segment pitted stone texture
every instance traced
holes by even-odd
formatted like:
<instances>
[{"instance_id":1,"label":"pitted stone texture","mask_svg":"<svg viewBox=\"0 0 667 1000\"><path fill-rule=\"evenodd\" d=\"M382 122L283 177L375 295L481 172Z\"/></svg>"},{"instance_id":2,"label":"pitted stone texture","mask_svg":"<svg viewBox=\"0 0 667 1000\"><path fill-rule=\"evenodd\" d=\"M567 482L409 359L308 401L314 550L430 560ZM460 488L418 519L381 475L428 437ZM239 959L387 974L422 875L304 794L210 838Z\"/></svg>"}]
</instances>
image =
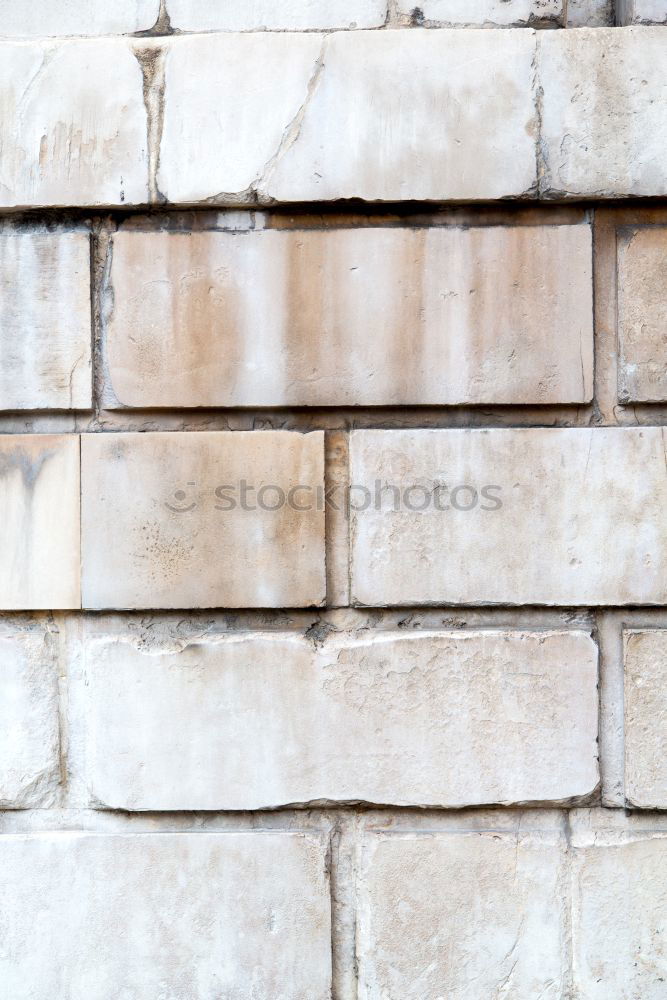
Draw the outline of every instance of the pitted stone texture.
<instances>
[{"instance_id":1,"label":"pitted stone texture","mask_svg":"<svg viewBox=\"0 0 667 1000\"><path fill-rule=\"evenodd\" d=\"M32 42L0 42L0 146L3 150L0 180L0 208L47 206L124 206L148 202L147 120L144 105L142 72L130 44L123 39L103 39Z\"/></svg>"},{"instance_id":2,"label":"pitted stone texture","mask_svg":"<svg viewBox=\"0 0 667 1000\"><path fill-rule=\"evenodd\" d=\"M557 829L532 831L492 829L470 832L463 829L431 833L367 834L363 844L358 892L359 1000L441 1000L444 996L465 1000L496 997L560 997L564 995L566 936L562 896L565 889L565 844Z\"/></svg>"},{"instance_id":3,"label":"pitted stone texture","mask_svg":"<svg viewBox=\"0 0 667 1000\"><path fill-rule=\"evenodd\" d=\"M30 233L0 234L0 409L8 410L65 409L90 408L92 404L91 361L90 257L89 236L85 233L63 233L43 235Z\"/></svg>"},{"instance_id":4,"label":"pitted stone texture","mask_svg":"<svg viewBox=\"0 0 667 1000\"><path fill-rule=\"evenodd\" d=\"M75 435L40 435L15 434L0 436L0 610L75 609L80 608L80 492L79 437Z\"/></svg>"},{"instance_id":5,"label":"pitted stone texture","mask_svg":"<svg viewBox=\"0 0 667 1000\"><path fill-rule=\"evenodd\" d=\"M325 869L325 844L317 835L254 832L93 835L79 832L0 836L0 925L3 931L3 988L12 1000L41 1000L48 997L75 1000L108 1000L112 997L218 1000L221 996L244 1000L328 1000L330 993L330 900Z\"/></svg>"},{"instance_id":6,"label":"pitted stone texture","mask_svg":"<svg viewBox=\"0 0 667 1000\"><path fill-rule=\"evenodd\" d=\"M432 26L473 26L500 27L521 26L550 23L557 25L562 24L564 17L564 0L472 0L413 0L398 0L399 12L412 18L413 22L417 24L425 22Z\"/></svg>"},{"instance_id":7,"label":"pitted stone texture","mask_svg":"<svg viewBox=\"0 0 667 1000\"><path fill-rule=\"evenodd\" d=\"M265 29L270 30L310 30L344 28L371 28L383 26L387 15L387 0L307 0L280 0L280 4L272 0L246 0L242 4L232 0L169 0L168 9L172 28L183 31L239 31Z\"/></svg>"},{"instance_id":8,"label":"pitted stone texture","mask_svg":"<svg viewBox=\"0 0 667 1000\"><path fill-rule=\"evenodd\" d=\"M464 806L486 803L566 800L591 794L597 785L597 648L584 632L530 633L488 631L436 633L408 636L388 632L369 639L331 639L318 648L301 635L250 633L197 642L177 651L143 650L130 638L90 635L85 644L86 669L79 682L84 720L70 720L70 729L86 750L86 784L94 804L125 810L241 810L317 801L364 801L382 804Z\"/></svg>"},{"instance_id":9,"label":"pitted stone texture","mask_svg":"<svg viewBox=\"0 0 667 1000\"><path fill-rule=\"evenodd\" d=\"M627 801L635 807L645 809L667 809L667 629L626 631L624 638L625 656L625 788Z\"/></svg>"},{"instance_id":10,"label":"pitted stone texture","mask_svg":"<svg viewBox=\"0 0 667 1000\"><path fill-rule=\"evenodd\" d=\"M567 27L573 28L584 27L608 27L614 25L614 0L568 0L567 9Z\"/></svg>"},{"instance_id":11,"label":"pitted stone texture","mask_svg":"<svg viewBox=\"0 0 667 1000\"><path fill-rule=\"evenodd\" d=\"M574 996L594 1000L664 1000L667 977L667 945L665 939L665 916L667 912L667 825L662 817L626 818L620 810L596 811L589 813L576 811L572 815L573 878L572 925Z\"/></svg>"},{"instance_id":12,"label":"pitted stone texture","mask_svg":"<svg viewBox=\"0 0 667 1000\"><path fill-rule=\"evenodd\" d=\"M38 628L20 629L3 622L0 632L0 809L37 808L55 804L60 782L58 694L58 670L53 638L47 631Z\"/></svg>"},{"instance_id":13,"label":"pitted stone texture","mask_svg":"<svg viewBox=\"0 0 667 1000\"><path fill-rule=\"evenodd\" d=\"M593 605L664 604L667 600L667 473L665 428L597 428L593 429L533 429L354 431L351 436L351 581L354 602L368 605L437 604L498 604Z\"/></svg>"},{"instance_id":14,"label":"pitted stone texture","mask_svg":"<svg viewBox=\"0 0 667 1000\"><path fill-rule=\"evenodd\" d=\"M590 226L399 229L387 228L183 234L124 232L114 235L111 274L114 307L108 324L107 349L111 387L121 407L277 406L580 403L591 399L593 374L592 242Z\"/></svg>"},{"instance_id":15,"label":"pitted stone texture","mask_svg":"<svg viewBox=\"0 0 667 1000\"><path fill-rule=\"evenodd\" d=\"M239 432L87 434L82 437L82 488L83 600L85 608L292 607L321 605L325 598L323 479L323 433Z\"/></svg>"},{"instance_id":16,"label":"pitted stone texture","mask_svg":"<svg viewBox=\"0 0 667 1000\"><path fill-rule=\"evenodd\" d=\"M623 401L644 402L667 402L667 302L664 291L667 281L667 227L652 227L623 231L618 234L618 329L619 355L619 396Z\"/></svg>"},{"instance_id":17,"label":"pitted stone texture","mask_svg":"<svg viewBox=\"0 0 667 1000\"><path fill-rule=\"evenodd\" d=\"M51 0L33 0L29 3L19 2L15 0L0 0L0 36L11 37L80 36L95 35L123 34L150 30L159 18L160 0L116 0L112 3L102 4L94 0L60 0L56 3Z\"/></svg>"},{"instance_id":18,"label":"pitted stone texture","mask_svg":"<svg viewBox=\"0 0 667 1000\"><path fill-rule=\"evenodd\" d=\"M618 23L622 25L641 24L665 24L667 20L667 0L617 0L618 8Z\"/></svg>"},{"instance_id":19,"label":"pitted stone texture","mask_svg":"<svg viewBox=\"0 0 667 1000\"><path fill-rule=\"evenodd\" d=\"M663 99L667 58L667 34L659 28L598 28L559 32L540 32L538 42L539 79L543 91L541 145L544 167L540 188L545 196L611 198L630 196L655 196L667 194L667 167L663 151L667 140L667 106Z\"/></svg>"},{"instance_id":20,"label":"pitted stone texture","mask_svg":"<svg viewBox=\"0 0 667 1000\"><path fill-rule=\"evenodd\" d=\"M166 61L166 101L158 187L170 202L195 203L210 199L221 204L249 201L256 191L262 201L306 201L361 197L370 201L491 199L532 194L536 186L534 69L535 37L533 31L425 30L341 32L330 35L266 33L179 38L171 42Z\"/></svg>"}]
</instances>

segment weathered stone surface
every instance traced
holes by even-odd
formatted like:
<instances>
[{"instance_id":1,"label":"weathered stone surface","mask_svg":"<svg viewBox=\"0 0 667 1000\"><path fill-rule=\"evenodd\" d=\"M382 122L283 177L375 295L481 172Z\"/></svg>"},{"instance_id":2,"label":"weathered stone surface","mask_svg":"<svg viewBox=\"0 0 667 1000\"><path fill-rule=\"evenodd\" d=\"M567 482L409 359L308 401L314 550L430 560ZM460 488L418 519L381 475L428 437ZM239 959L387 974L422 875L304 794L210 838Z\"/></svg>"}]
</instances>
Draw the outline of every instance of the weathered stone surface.
<instances>
[{"instance_id":1,"label":"weathered stone surface","mask_svg":"<svg viewBox=\"0 0 667 1000\"><path fill-rule=\"evenodd\" d=\"M169 0L169 14L172 27L178 30L195 31L238 31L264 29L271 30L303 30L345 28L371 28L383 25L387 15L387 0L281 0L280 4L272 0L248 0L241 4L228 0L219 0L213 4L208 0Z\"/></svg>"},{"instance_id":2,"label":"weathered stone surface","mask_svg":"<svg viewBox=\"0 0 667 1000\"><path fill-rule=\"evenodd\" d=\"M667 977L667 946L665 942L665 915L667 911L667 826L662 818L627 819L621 811L605 810L589 814L577 811L572 815L573 875L572 927L574 996L595 1000L636 1000L664 1000Z\"/></svg>"},{"instance_id":3,"label":"weathered stone surface","mask_svg":"<svg viewBox=\"0 0 667 1000\"><path fill-rule=\"evenodd\" d=\"M75 435L15 435L0 435L0 609L75 609L80 607L80 498L79 437Z\"/></svg>"},{"instance_id":4,"label":"weathered stone surface","mask_svg":"<svg viewBox=\"0 0 667 1000\"><path fill-rule=\"evenodd\" d=\"M399 12L405 15L411 15L413 22L417 24L425 22L433 26L522 26L547 23L562 24L564 16L564 0L477 0L473 3L468 0L422 0L418 3L414 0L399 0L398 6Z\"/></svg>"},{"instance_id":5,"label":"weathered stone surface","mask_svg":"<svg viewBox=\"0 0 667 1000\"><path fill-rule=\"evenodd\" d=\"M624 230L618 236L618 331L619 355L619 397L625 401L648 402L667 401L667 302L664 291L667 280L667 227Z\"/></svg>"},{"instance_id":6,"label":"weathered stone surface","mask_svg":"<svg viewBox=\"0 0 667 1000\"><path fill-rule=\"evenodd\" d=\"M325 843L315 835L278 833L173 833L106 835L64 832L0 837L0 923L3 933L3 988L12 1000L65 997L75 1000L107 1000L111 997L215 1000L223 996L241 1000L328 1000L330 993L330 903L325 866Z\"/></svg>"},{"instance_id":7,"label":"weathered stone surface","mask_svg":"<svg viewBox=\"0 0 667 1000\"><path fill-rule=\"evenodd\" d=\"M665 460L666 428L597 428L593 429L531 429L354 431L351 436L351 576L353 600L367 605L432 603L586 605L661 604L667 603L667 464Z\"/></svg>"},{"instance_id":8,"label":"weathered stone surface","mask_svg":"<svg viewBox=\"0 0 667 1000\"><path fill-rule=\"evenodd\" d=\"M573 28L584 27L605 27L614 25L614 0L568 0L567 9L567 27Z\"/></svg>"},{"instance_id":9,"label":"weathered stone surface","mask_svg":"<svg viewBox=\"0 0 667 1000\"><path fill-rule=\"evenodd\" d=\"M158 188L172 202L196 203L210 198L221 204L247 200L256 191L262 200L301 201L359 197L373 201L409 199L470 200L517 196L533 191L536 184L534 72L535 38L533 31L486 31L456 29L335 33L331 35L270 33L179 38L171 43L166 60L166 99Z\"/></svg>"},{"instance_id":10,"label":"weathered stone surface","mask_svg":"<svg viewBox=\"0 0 667 1000\"><path fill-rule=\"evenodd\" d=\"M597 648L582 632L530 633L488 631L428 633L422 635L380 634L371 639L332 639L317 649L303 635L247 633L195 643L177 651L142 650L132 638L89 635L85 644L86 667L80 681L84 719L70 721L70 731L85 730L86 781L93 803L128 810L244 810L319 800L366 801L385 804L466 806L483 803L564 800L592 793L597 784Z\"/></svg>"},{"instance_id":11,"label":"weathered stone surface","mask_svg":"<svg viewBox=\"0 0 667 1000\"><path fill-rule=\"evenodd\" d=\"M107 39L31 42L0 42L0 146L2 150L2 172L0 182L0 207L104 205L117 206L148 202L147 124L143 98L143 79L140 66L127 40Z\"/></svg>"},{"instance_id":12,"label":"weathered stone surface","mask_svg":"<svg viewBox=\"0 0 667 1000\"><path fill-rule=\"evenodd\" d=\"M540 190L548 196L584 196L596 198L667 195L667 169L664 152L667 135L667 106L662 98L665 85L664 67L667 61L667 34L659 28L598 29L558 32L540 32L538 43L539 80L543 92L541 153L545 162Z\"/></svg>"},{"instance_id":13,"label":"weathered stone surface","mask_svg":"<svg viewBox=\"0 0 667 1000\"><path fill-rule=\"evenodd\" d=\"M58 705L58 675L56 658L50 634L45 630L12 628L11 623L3 623L0 629L0 808L35 808L53 804L60 780Z\"/></svg>"},{"instance_id":14,"label":"weathered stone surface","mask_svg":"<svg viewBox=\"0 0 667 1000\"><path fill-rule=\"evenodd\" d=\"M82 580L84 608L292 607L320 605L325 597L323 496L323 433L238 432L89 434L82 437Z\"/></svg>"},{"instance_id":15,"label":"weathered stone surface","mask_svg":"<svg viewBox=\"0 0 667 1000\"><path fill-rule=\"evenodd\" d=\"M91 404L90 248L88 234L78 232L43 235L28 233L0 235L0 410L89 408Z\"/></svg>"},{"instance_id":16,"label":"weathered stone surface","mask_svg":"<svg viewBox=\"0 0 667 1000\"><path fill-rule=\"evenodd\" d=\"M114 306L108 326L108 365L113 391L120 404L133 407L378 405L585 402L591 399L593 372L592 246L590 226L399 229L389 228L180 234L121 232L114 237L111 273Z\"/></svg>"},{"instance_id":17,"label":"weathered stone surface","mask_svg":"<svg viewBox=\"0 0 667 1000\"><path fill-rule=\"evenodd\" d=\"M566 933L561 899L565 884L564 843L557 828L531 831L493 829L466 832L466 824L443 833L368 834L365 839L359 879L358 942L360 1000L441 1000L444 996L465 1000L496 997L562 997L564 988Z\"/></svg>"},{"instance_id":18,"label":"weathered stone surface","mask_svg":"<svg viewBox=\"0 0 667 1000\"><path fill-rule=\"evenodd\" d=\"M617 15L618 23L622 25L641 24L664 24L667 20L667 0L617 0L618 11Z\"/></svg>"},{"instance_id":19,"label":"weathered stone surface","mask_svg":"<svg viewBox=\"0 0 667 1000\"><path fill-rule=\"evenodd\" d=\"M627 630L624 636L625 660L625 787L627 800L634 806L645 809L667 809L667 629Z\"/></svg>"},{"instance_id":20,"label":"weathered stone surface","mask_svg":"<svg viewBox=\"0 0 667 1000\"><path fill-rule=\"evenodd\" d=\"M59 0L58 4L50 0L33 0L29 3L18 3L14 0L0 0L0 35L9 37L79 36L130 33L149 30L157 21L160 5L159 0L116 0L109 4L102 4L88 0Z\"/></svg>"}]
</instances>

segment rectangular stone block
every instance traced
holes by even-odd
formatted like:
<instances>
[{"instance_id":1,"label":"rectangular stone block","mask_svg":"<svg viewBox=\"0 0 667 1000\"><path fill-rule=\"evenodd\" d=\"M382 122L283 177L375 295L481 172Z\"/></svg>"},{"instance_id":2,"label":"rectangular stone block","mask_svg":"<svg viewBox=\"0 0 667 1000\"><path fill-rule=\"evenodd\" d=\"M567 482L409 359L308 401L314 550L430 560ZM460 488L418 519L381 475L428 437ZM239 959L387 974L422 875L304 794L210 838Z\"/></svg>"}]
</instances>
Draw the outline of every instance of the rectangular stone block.
<instances>
[{"instance_id":1,"label":"rectangular stone block","mask_svg":"<svg viewBox=\"0 0 667 1000\"><path fill-rule=\"evenodd\" d=\"M614 0L568 0L567 9L567 27L573 28L584 27L608 27L614 25Z\"/></svg>"},{"instance_id":2,"label":"rectangular stone block","mask_svg":"<svg viewBox=\"0 0 667 1000\"><path fill-rule=\"evenodd\" d=\"M534 80L535 35L532 31L426 30L340 32L329 35L264 33L177 38L170 43L166 59L166 100L157 187L169 201L194 204L208 199L220 204L247 202L256 193L262 202L362 198L370 201L491 199L534 194L537 177L535 150L536 127Z\"/></svg>"},{"instance_id":3,"label":"rectangular stone block","mask_svg":"<svg viewBox=\"0 0 667 1000\"><path fill-rule=\"evenodd\" d=\"M75 435L0 435L0 610L75 609L80 607L80 476L79 436Z\"/></svg>"},{"instance_id":4,"label":"rectangular stone block","mask_svg":"<svg viewBox=\"0 0 667 1000\"><path fill-rule=\"evenodd\" d=\"M325 599L323 468L324 434L269 432L238 432L89 434L82 437L82 586L84 608L292 607L321 605Z\"/></svg>"},{"instance_id":5,"label":"rectangular stone block","mask_svg":"<svg viewBox=\"0 0 667 1000\"><path fill-rule=\"evenodd\" d=\"M142 71L129 42L123 39L103 39L58 41L0 42L0 145L3 150L2 182L0 186L0 208L79 206L123 206L148 202L147 118L144 105Z\"/></svg>"},{"instance_id":6,"label":"rectangular stone block","mask_svg":"<svg viewBox=\"0 0 667 1000\"><path fill-rule=\"evenodd\" d=\"M53 638L47 630L39 627L27 628L12 627L11 622L3 622L0 628L0 809L38 808L54 804L60 784L58 684L57 658Z\"/></svg>"},{"instance_id":7,"label":"rectangular stone block","mask_svg":"<svg viewBox=\"0 0 667 1000\"><path fill-rule=\"evenodd\" d=\"M114 0L113 4L102 4L85 0L59 0L58 4L50 0L33 0L29 3L19 2L15 0L0 0L0 15L1 35L8 37L83 36L90 35L127 34L151 29L158 19L160 4L159 0Z\"/></svg>"},{"instance_id":8,"label":"rectangular stone block","mask_svg":"<svg viewBox=\"0 0 667 1000\"><path fill-rule=\"evenodd\" d=\"M466 1000L496 997L559 997L565 995L567 941L562 893L566 883L565 844L554 817L532 829L528 819L517 828L505 830L491 821L488 829L470 830L474 815L445 832L368 833L364 840L358 884L357 951L359 966L359 1000L440 1000L445 997Z\"/></svg>"},{"instance_id":9,"label":"rectangular stone block","mask_svg":"<svg viewBox=\"0 0 667 1000\"><path fill-rule=\"evenodd\" d=\"M542 194L552 197L620 198L626 196L657 196L667 194L667 165L664 154L667 131L667 106L663 100L665 63L667 59L667 34L658 28L596 28L570 32L544 32L539 34L538 51L539 82L543 91L541 154L543 161Z\"/></svg>"},{"instance_id":10,"label":"rectangular stone block","mask_svg":"<svg viewBox=\"0 0 667 1000\"><path fill-rule=\"evenodd\" d=\"M279 4L272 0L247 0L242 5L230 0L218 0L214 4L208 0L169 0L169 14L172 27L177 30L188 31L302 30L365 28L381 27L387 18L387 4L386 0L290 0L282 0Z\"/></svg>"},{"instance_id":11,"label":"rectangular stone block","mask_svg":"<svg viewBox=\"0 0 667 1000\"><path fill-rule=\"evenodd\" d=\"M12 1000L65 997L71 1000L106 1000L116 997L218 1000L221 996L244 1000L328 1000L331 991L330 899L325 864L325 842L317 835L272 832L92 834L66 832L0 836L0 925L3 929L3 988Z\"/></svg>"},{"instance_id":12,"label":"rectangular stone block","mask_svg":"<svg viewBox=\"0 0 667 1000\"><path fill-rule=\"evenodd\" d=\"M108 371L117 407L309 406L584 403L592 397L593 365L592 246L590 226L404 229L386 228L188 234L121 232L114 236L110 279L114 305L107 327Z\"/></svg>"},{"instance_id":13,"label":"rectangular stone block","mask_svg":"<svg viewBox=\"0 0 667 1000\"><path fill-rule=\"evenodd\" d=\"M622 1000L664 1000L667 971L667 947L665 943L665 915L667 911L667 825L663 817L626 818L620 810L599 810L590 814L583 811L572 814L572 896L573 995L591 1000L608 1000L612 997Z\"/></svg>"},{"instance_id":14,"label":"rectangular stone block","mask_svg":"<svg viewBox=\"0 0 667 1000\"><path fill-rule=\"evenodd\" d=\"M414 24L426 23L430 26L445 27L449 26L520 27L551 24L561 25L564 18L564 0L473 0L421 0L420 4L412 0L398 0L399 13L411 17Z\"/></svg>"},{"instance_id":15,"label":"rectangular stone block","mask_svg":"<svg viewBox=\"0 0 667 1000\"><path fill-rule=\"evenodd\" d=\"M242 810L318 801L359 801L406 806L435 805L454 807L491 803L573 800L592 793L597 785L597 648L583 632L488 632L381 633L371 638L332 638L319 647L299 634L243 633L194 642L179 650L142 649L132 637L89 634L85 643L85 668L76 688L82 717L69 720L72 739L84 749L84 782L94 805L125 810Z\"/></svg>"},{"instance_id":16,"label":"rectangular stone block","mask_svg":"<svg viewBox=\"0 0 667 1000\"><path fill-rule=\"evenodd\" d=\"M661 604L667 602L667 464L665 460L667 429L642 428L355 431L351 434L351 583L354 602L369 605L435 604L588 605Z\"/></svg>"},{"instance_id":17,"label":"rectangular stone block","mask_svg":"<svg viewBox=\"0 0 667 1000\"><path fill-rule=\"evenodd\" d=\"M617 14L617 21L620 25L643 24L664 24L667 20L667 0L617 0L618 9Z\"/></svg>"},{"instance_id":18,"label":"rectangular stone block","mask_svg":"<svg viewBox=\"0 0 667 1000\"><path fill-rule=\"evenodd\" d=\"M14 233L0 235L0 349L2 360L0 371L0 410L71 409L90 408L92 404L91 363L90 249L88 233L62 233L55 234Z\"/></svg>"},{"instance_id":19,"label":"rectangular stone block","mask_svg":"<svg viewBox=\"0 0 667 1000\"><path fill-rule=\"evenodd\" d=\"M643 809L667 809L667 629L627 630L624 634L625 668L625 797L631 805Z\"/></svg>"},{"instance_id":20,"label":"rectangular stone block","mask_svg":"<svg viewBox=\"0 0 667 1000\"><path fill-rule=\"evenodd\" d=\"M665 296L665 283L667 279L667 227L651 227L650 228L623 230L618 234L618 327L619 363L619 398L625 402L667 402L667 300Z\"/></svg>"}]
</instances>

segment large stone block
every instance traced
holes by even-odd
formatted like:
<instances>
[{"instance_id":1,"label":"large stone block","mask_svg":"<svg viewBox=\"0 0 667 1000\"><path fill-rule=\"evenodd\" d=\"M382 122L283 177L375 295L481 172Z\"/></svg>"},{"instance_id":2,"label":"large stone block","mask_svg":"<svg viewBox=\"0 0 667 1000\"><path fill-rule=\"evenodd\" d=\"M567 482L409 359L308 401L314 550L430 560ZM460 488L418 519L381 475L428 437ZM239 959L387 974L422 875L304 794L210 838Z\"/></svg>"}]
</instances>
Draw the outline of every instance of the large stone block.
<instances>
[{"instance_id":1,"label":"large stone block","mask_svg":"<svg viewBox=\"0 0 667 1000\"><path fill-rule=\"evenodd\" d=\"M84 608L294 607L320 605L325 599L323 472L324 435L319 433L266 432L238 432L89 434L82 437L82 583Z\"/></svg>"},{"instance_id":2,"label":"large stone block","mask_svg":"<svg viewBox=\"0 0 667 1000\"><path fill-rule=\"evenodd\" d=\"M667 402L667 299L665 292L667 277L667 227L651 227L621 231L618 238L618 333L619 355L619 396L623 401L644 402Z\"/></svg>"},{"instance_id":3,"label":"large stone block","mask_svg":"<svg viewBox=\"0 0 667 1000\"><path fill-rule=\"evenodd\" d=\"M80 607L80 478L79 437L75 435L0 435L0 610L41 609L76 609Z\"/></svg>"},{"instance_id":4,"label":"large stone block","mask_svg":"<svg viewBox=\"0 0 667 1000\"><path fill-rule=\"evenodd\" d=\"M472 3L468 0L398 0L398 8L400 13L411 16L415 24L426 22L430 25L447 26L469 26L500 27L554 24L562 24L564 17L564 0L478 0Z\"/></svg>"},{"instance_id":5,"label":"large stone block","mask_svg":"<svg viewBox=\"0 0 667 1000\"><path fill-rule=\"evenodd\" d=\"M166 99L158 187L170 202L195 203L209 199L220 204L248 201L255 191L263 201L300 201L361 198L371 201L493 199L534 193L537 175L535 148L537 122L534 88L535 37L533 31L417 30L406 31L339 32L331 35L262 33L178 38L170 44L166 60Z\"/></svg>"},{"instance_id":6,"label":"large stone block","mask_svg":"<svg viewBox=\"0 0 667 1000\"><path fill-rule=\"evenodd\" d=\"M0 410L89 408L91 404L90 248L88 235L84 233L64 233L43 235L28 233L0 235L0 347L2 362L0 369Z\"/></svg>"},{"instance_id":7,"label":"large stone block","mask_svg":"<svg viewBox=\"0 0 667 1000\"><path fill-rule=\"evenodd\" d=\"M0 631L0 808L36 808L54 804L60 781L58 685L57 659L51 634L40 628L12 628L11 623L3 622Z\"/></svg>"},{"instance_id":8,"label":"large stone block","mask_svg":"<svg viewBox=\"0 0 667 1000\"><path fill-rule=\"evenodd\" d=\"M122 39L107 39L30 42L0 42L0 146L3 150L0 208L43 206L119 206L148 202L147 120L143 97L143 75L130 43Z\"/></svg>"},{"instance_id":9,"label":"large stone block","mask_svg":"<svg viewBox=\"0 0 667 1000\"><path fill-rule=\"evenodd\" d=\"M664 24L667 20L667 0L617 0L617 22L622 25L639 24Z\"/></svg>"},{"instance_id":10,"label":"large stone block","mask_svg":"<svg viewBox=\"0 0 667 1000\"><path fill-rule=\"evenodd\" d=\"M277 406L582 403L591 399L593 370L592 248L590 226L522 227L401 229L385 228L188 234L121 232L114 236L111 273L114 306L107 328L107 352L111 386L121 406Z\"/></svg>"},{"instance_id":11,"label":"large stone block","mask_svg":"<svg viewBox=\"0 0 667 1000\"><path fill-rule=\"evenodd\" d=\"M161 0L116 0L108 5L86 0L59 0L58 4L50 0L33 0L29 3L18 3L14 0L0 0L0 22L2 35L21 37L70 36L123 34L149 30L157 22Z\"/></svg>"},{"instance_id":12,"label":"large stone block","mask_svg":"<svg viewBox=\"0 0 667 1000\"><path fill-rule=\"evenodd\" d=\"M597 648L582 632L488 632L429 633L409 636L386 633L368 639L334 638L318 648L301 635L249 633L196 642L179 651L142 650L131 638L89 634L85 646L85 667L76 693L82 717L69 720L72 737L84 749L84 780L93 804L127 810L243 810L322 800L458 807L486 803L566 800L591 794L597 785Z\"/></svg>"},{"instance_id":13,"label":"large stone block","mask_svg":"<svg viewBox=\"0 0 667 1000\"><path fill-rule=\"evenodd\" d=\"M290 0L281 0L280 4L272 0L246 0L242 5L232 0L218 0L214 4L207 0L169 0L169 14L172 27L178 30L193 31L238 31L264 29L271 30L310 30L344 28L370 28L383 26L387 15L387 0Z\"/></svg>"},{"instance_id":14,"label":"large stone block","mask_svg":"<svg viewBox=\"0 0 667 1000\"><path fill-rule=\"evenodd\" d=\"M561 32L540 32L538 46L539 81L543 92L541 150L544 161L541 188L545 195L601 198L667 195L667 165L663 154L667 137L667 106L663 99L667 58L667 34L659 28L596 28Z\"/></svg>"},{"instance_id":15,"label":"large stone block","mask_svg":"<svg viewBox=\"0 0 667 1000\"><path fill-rule=\"evenodd\" d=\"M351 581L354 601L367 605L436 604L500 604L593 605L664 604L667 600L667 464L665 458L667 431L663 428L598 428L590 429L533 429L354 431L351 436Z\"/></svg>"},{"instance_id":16,"label":"large stone block","mask_svg":"<svg viewBox=\"0 0 667 1000\"><path fill-rule=\"evenodd\" d=\"M614 25L614 0L568 0L567 9L567 27L575 28L582 27L608 27Z\"/></svg>"},{"instance_id":17,"label":"large stone block","mask_svg":"<svg viewBox=\"0 0 667 1000\"><path fill-rule=\"evenodd\" d=\"M624 634L625 662L625 789L627 801L634 806L645 809L667 809L667 629L629 630Z\"/></svg>"},{"instance_id":18,"label":"large stone block","mask_svg":"<svg viewBox=\"0 0 667 1000\"><path fill-rule=\"evenodd\" d=\"M325 865L325 843L318 835L255 832L92 835L79 832L0 836L0 925L3 939L1 963L5 994L14 1000L65 997L69 1000L108 1000L112 998L197 1000L327 1000L330 996L330 902Z\"/></svg>"},{"instance_id":19,"label":"large stone block","mask_svg":"<svg viewBox=\"0 0 667 1000\"><path fill-rule=\"evenodd\" d=\"M566 933L562 895L565 883L565 846L553 816L546 815L545 821L505 830L501 822L487 829L469 830L470 820L446 832L385 834L367 834L363 846L358 892L357 938L360 1000L441 1000L444 996L465 1000L496 997L562 997L565 989Z\"/></svg>"}]
</instances>

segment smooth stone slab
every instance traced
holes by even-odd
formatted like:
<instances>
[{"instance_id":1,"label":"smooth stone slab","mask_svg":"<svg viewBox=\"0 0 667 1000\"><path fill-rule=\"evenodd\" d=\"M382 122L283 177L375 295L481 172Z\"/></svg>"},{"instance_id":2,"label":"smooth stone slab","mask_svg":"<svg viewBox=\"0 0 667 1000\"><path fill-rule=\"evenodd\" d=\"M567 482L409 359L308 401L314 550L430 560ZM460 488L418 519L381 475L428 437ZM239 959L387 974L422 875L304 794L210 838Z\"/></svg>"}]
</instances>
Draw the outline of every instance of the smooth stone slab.
<instances>
[{"instance_id":1,"label":"smooth stone slab","mask_svg":"<svg viewBox=\"0 0 667 1000\"><path fill-rule=\"evenodd\" d=\"M288 0L246 0L241 5L233 0L169 0L169 11L171 26L177 30L195 31L294 30L310 30L342 28L371 28L383 26L387 16L387 0Z\"/></svg>"},{"instance_id":2,"label":"smooth stone slab","mask_svg":"<svg viewBox=\"0 0 667 1000\"><path fill-rule=\"evenodd\" d=\"M11 37L81 36L96 35L127 34L151 29L159 18L160 0L113 0L113 3L103 4L89 0L60 0L56 3L51 0L32 0L28 3L11 0L0 0L0 35Z\"/></svg>"},{"instance_id":3,"label":"smooth stone slab","mask_svg":"<svg viewBox=\"0 0 667 1000\"><path fill-rule=\"evenodd\" d=\"M667 629L627 630L624 634L625 666L625 795L630 804L641 809L667 809Z\"/></svg>"},{"instance_id":4,"label":"smooth stone slab","mask_svg":"<svg viewBox=\"0 0 667 1000\"><path fill-rule=\"evenodd\" d=\"M667 300L665 293L667 278L667 227L652 227L642 229L621 230L618 235L618 330L619 352L619 396L623 401L642 402L667 402Z\"/></svg>"}]
</instances>

